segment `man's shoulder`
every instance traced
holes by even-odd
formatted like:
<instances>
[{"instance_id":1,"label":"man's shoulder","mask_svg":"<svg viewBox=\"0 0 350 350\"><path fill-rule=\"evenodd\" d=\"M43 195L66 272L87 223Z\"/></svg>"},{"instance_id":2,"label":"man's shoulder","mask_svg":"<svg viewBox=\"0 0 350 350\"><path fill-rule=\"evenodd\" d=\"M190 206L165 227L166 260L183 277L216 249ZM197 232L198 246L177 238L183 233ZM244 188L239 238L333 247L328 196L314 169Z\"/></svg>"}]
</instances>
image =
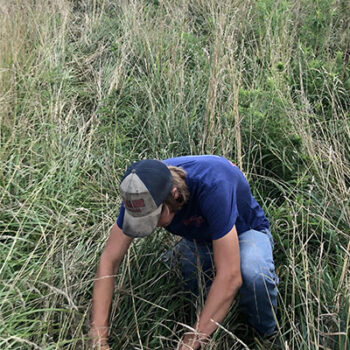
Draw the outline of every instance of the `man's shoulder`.
<instances>
[{"instance_id":1,"label":"man's shoulder","mask_svg":"<svg viewBox=\"0 0 350 350\"><path fill-rule=\"evenodd\" d=\"M185 168L195 167L201 169L201 167L208 169L212 168L217 169L221 167L229 167L235 165L230 161L222 156L212 155L191 155L187 156L183 156L170 158L163 160L168 165L176 166L180 167Z\"/></svg>"},{"instance_id":2,"label":"man's shoulder","mask_svg":"<svg viewBox=\"0 0 350 350\"><path fill-rule=\"evenodd\" d=\"M236 166L229 160L221 156L211 155L196 155L192 156L185 156L170 158L163 161L169 166L174 166L179 167L183 169L187 172L188 176L194 181L198 181L206 183L219 182L226 179L230 181L234 181L233 179L237 176L241 176L242 173L240 169Z\"/></svg>"},{"instance_id":3,"label":"man's shoulder","mask_svg":"<svg viewBox=\"0 0 350 350\"><path fill-rule=\"evenodd\" d=\"M234 188L241 180L242 176L240 170L234 164L224 157L209 155L203 155L199 156L188 156L172 158L165 160L166 164L183 168L187 172L187 177L186 181L191 193L195 193L205 195L210 195L210 193L227 188Z\"/></svg>"}]
</instances>

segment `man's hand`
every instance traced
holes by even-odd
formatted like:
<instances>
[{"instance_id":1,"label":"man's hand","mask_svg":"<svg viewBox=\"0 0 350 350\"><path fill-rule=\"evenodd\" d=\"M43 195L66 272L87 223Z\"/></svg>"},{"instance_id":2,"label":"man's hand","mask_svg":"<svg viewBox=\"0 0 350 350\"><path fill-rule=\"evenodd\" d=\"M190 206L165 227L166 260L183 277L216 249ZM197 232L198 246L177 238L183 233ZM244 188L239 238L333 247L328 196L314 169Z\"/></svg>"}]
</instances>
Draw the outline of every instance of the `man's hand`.
<instances>
[{"instance_id":1,"label":"man's hand","mask_svg":"<svg viewBox=\"0 0 350 350\"><path fill-rule=\"evenodd\" d=\"M108 344L103 344L99 343L97 344L93 344L92 346L92 350L110 350L110 348Z\"/></svg>"},{"instance_id":2,"label":"man's hand","mask_svg":"<svg viewBox=\"0 0 350 350\"><path fill-rule=\"evenodd\" d=\"M103 327L103 329L92 327L89 333L89 334L91 341L91 349L94 350L110 350L110 348L107 341L107 335L108 331L107 327Z\"/></svg>"},{"instance_id":3,"label":"man's hand","mask_svg":"<svg viewBox=\"0 0 350 350\"><path fill-rule=\"evenodd\" d=\"M108 344L103 344L97 343L99 344L93 344L91 348L93 350L110 350L110 348Z\"/></svg>"},{"instance_id":4,"label":"man's hand","mask_svg":"<svg viewBox=\"0 0 350 350\"><path fill-rule=\"evenodd\" d=\"M206 334L194 331L195 332L192 332L186 333L182 340L180 341L178 345L177 350L195 350L200 349L201 346L207 344L209 338Z\"/></svg>"}]
</instances>

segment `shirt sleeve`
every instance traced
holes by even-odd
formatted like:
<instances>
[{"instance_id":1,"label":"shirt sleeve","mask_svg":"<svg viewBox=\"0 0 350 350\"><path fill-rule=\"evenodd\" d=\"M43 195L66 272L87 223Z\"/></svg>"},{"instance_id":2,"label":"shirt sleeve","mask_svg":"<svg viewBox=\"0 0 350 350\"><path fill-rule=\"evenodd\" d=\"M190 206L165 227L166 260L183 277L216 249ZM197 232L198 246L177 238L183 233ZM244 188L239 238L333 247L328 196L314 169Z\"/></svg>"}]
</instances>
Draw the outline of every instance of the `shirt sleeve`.
<instances>
[{"instance_id":1,"label":"shirt sleeve","mask_svg":"<svg viewBox=\"0 0 350 350\"><path fill-rule=\"evenodd\" d=\"M124 204L122 203L121 205L119 214L117 218L116 222L119 228L122 229L123 225L124 214L125 210Z\"/></svg>"},{"instance_id":2,"label":"shirt sleeve","mask_svg":"<svg viewBox=\"0 0 350 350\"><path fill-rule=\"evenodd\" d=\"M214 186L203 191L200 197L200 202L201 210L209 226L209 235L214 240L218 239L226 235L232 229L236 222L238 215L236 195L236 187L233 181L222 181Z\"/></svg>"}]
</instances>

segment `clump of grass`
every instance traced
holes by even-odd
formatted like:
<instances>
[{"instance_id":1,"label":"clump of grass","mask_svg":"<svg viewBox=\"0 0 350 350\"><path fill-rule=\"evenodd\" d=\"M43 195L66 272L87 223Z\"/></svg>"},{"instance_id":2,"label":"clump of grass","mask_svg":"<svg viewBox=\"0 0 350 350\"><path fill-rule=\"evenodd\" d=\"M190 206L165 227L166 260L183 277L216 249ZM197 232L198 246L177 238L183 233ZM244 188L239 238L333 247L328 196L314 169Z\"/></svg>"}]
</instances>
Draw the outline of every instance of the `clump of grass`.
<instances>
[{"instance_id":1,"label":"clump of grass","mask_svg":"<svg viewBox=\"0 0 350 350\"><path fill-rule=\"evenodd\" d=\"M192 2L148 1L115 2L107 0L81 1L11 1L0 5L0 296L0 348L25 349L88 348L87 335L93 279L98 258L119 208L118 183L127 165L139 158L162 158L186 154L213 153L224 155L240 165L249 178L254 193L270 219L275 239L275 260L280 280L277 338L285 349L349 349L350 306L349 301L349 172L349 79L347 3L327 1L290 3L286 1L196 1ZM121 266L116 285L116 295L111 314L111 344L113 349L172 349L184 330L195 321L204 300L189 300L176 276L158 261L160 254L174 243L174 238L161 231L153 236L135 243ZM208 349L268 348L271 344L258 339L237 338L241 325L234 307L208 345Z\"/></svg>"}]
</instances>

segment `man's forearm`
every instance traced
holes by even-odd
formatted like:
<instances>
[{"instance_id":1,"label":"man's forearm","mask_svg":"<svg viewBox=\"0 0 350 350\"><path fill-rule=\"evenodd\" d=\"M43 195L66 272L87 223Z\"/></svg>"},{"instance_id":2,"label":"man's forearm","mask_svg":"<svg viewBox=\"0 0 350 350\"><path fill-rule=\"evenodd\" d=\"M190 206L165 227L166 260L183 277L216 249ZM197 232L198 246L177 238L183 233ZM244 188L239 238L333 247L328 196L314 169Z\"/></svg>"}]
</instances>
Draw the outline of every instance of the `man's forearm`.
<instances>
[{"instance_id":1,"label":"man's forearm","mask_svg":"<svg viewBox=\"0 0 350 350\"><path fill-rule=\"evenodd\" d=\"M229 281L224 278L217 276L214 280L207 297L205 304L197 322L194 326L195 332L185 335L183 342L183 346L179 349L198 349L201 343L205 342L207 339L218 327L216 323L220 323L226 315L232 304L234 297L241 285L241 279L238 277L232 281Z\"/></svg>"},{"instance_id":2,"label":"man's forearm","mask_svg":"<svg viewBox=\"0 0 350 350\"><path fill-rule=\"evenodd\" d=\"M112 300L114 289L115 277L115 273L118 269L118 265L116 266L109 262L105 262L101 260L95 280L94 284L93 297L92 318L91 327L93 331L99 338L103 338L107 339L108 335L108 322L109 312Z\"/></svg>"}]
</instances>

